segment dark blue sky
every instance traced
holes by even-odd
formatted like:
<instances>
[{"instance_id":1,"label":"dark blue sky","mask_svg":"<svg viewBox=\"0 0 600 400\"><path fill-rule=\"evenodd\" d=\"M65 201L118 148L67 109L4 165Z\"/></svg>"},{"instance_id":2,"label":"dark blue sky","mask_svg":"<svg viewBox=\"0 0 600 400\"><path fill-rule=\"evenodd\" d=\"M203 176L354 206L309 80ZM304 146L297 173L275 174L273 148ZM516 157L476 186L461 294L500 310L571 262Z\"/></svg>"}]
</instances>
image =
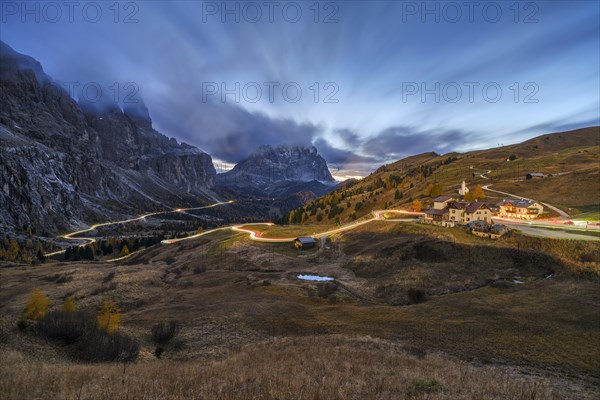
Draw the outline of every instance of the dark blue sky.
<instances>
[{"instance_id":1,"label":"dark blue sky","mask_svg":"<svg viewBox=\"0 0 600 400\"><path fill-rule=\"evenodd\" d=\"M254 3L223 2L123 2L114 8L114 2L83 3L70 10L59 1L60 10L43 2L2 2L0 38L16 50L39 59L48 74L61 82L100 83L107 97L115 96L115 87L120 89L117 99L121 104L136 86L149 109L157 130L203 149L218 160L237 162L259 144L314 144L333 168L346 175L363 175L382 163L424 151L459 151L513 143L544 133L600 124L600 7L598 1L481 2L281 2L271 7L262 1ZM222 87L230 91L222 102Z\"/></svg>"}]
</instances>

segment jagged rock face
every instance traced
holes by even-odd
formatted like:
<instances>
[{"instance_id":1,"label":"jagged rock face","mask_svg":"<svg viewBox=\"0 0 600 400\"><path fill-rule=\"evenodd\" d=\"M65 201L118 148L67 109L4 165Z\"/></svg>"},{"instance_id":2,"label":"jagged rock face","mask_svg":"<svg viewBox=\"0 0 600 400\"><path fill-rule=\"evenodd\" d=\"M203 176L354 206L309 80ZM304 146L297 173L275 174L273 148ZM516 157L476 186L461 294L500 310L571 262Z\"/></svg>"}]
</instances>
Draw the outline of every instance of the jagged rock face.
<instances>
[{"instance_id":1,"label":"jagged rock face","mask_svg":"<svg viewBox=\"0 0 600 400\"><path fill-rule=\"evenodd\" d=\"M263 145L258 148L246 159L237 164L230 173L232 175L239 174L243 174L256 177L269 182L284 181L314 181L333 182L334 180L327 167L326 161L317 153L317 149L313 147L308 148L295 146L279 146L275 147L267 145Z\"/></svg>"},{"instance_id":2,"label":"jagged rock face","mask_svg":"<svg viewBox=\"0 0 600 400\"><path fill-rule=\"evenodd\" d=\"M217 182L221 185L237 188L238 191L248 194L274 196L287 196L304 191L312 191L318 194L326 193L330 187L336 183L328 168L326 162L318 153L316 147L280 146L275 147L267 145L263 145L258 148L246 159L237 164L232 170L218 176Z\"/></svg>"},{"instance_id":3,"label":"jagged rock face","mask_svg":"<svg viewBox=\"0 0 600 400\"><path fill-rule=\"evenodd\" d=\"M126 107L124 112L116 105L96 109L90 104L78 104L45 74L40 64L32 58L18 53L0 41L0 205L0 224L9 228L31 225L51 232L83 225L95 219L106 219L107 215L177 207L186 204L205 204L215 182L216 173L210 156L187 144L180 144L154 130L147 110L143 103Z\"/></svg>"},{"instance_id":4,"label":"jagged rock face","mask_svg":"<svg viewBox=\"0 0 600 400\"><path fill-rule=\"evenodd\" d=\"M99 136L104 158L114 162L121 167L141 172L170 182L186 192L197 192L214 186L216 173L210 156L194 147L184 143L180 144L174 139L170 139L152 128L151 121L146 108L142 105L145 115L132 112L132 108L126 108L124 113L115 105L104 110L92 110L87 104L81 104L88 124Z\"/></svg>"}]
</instances>

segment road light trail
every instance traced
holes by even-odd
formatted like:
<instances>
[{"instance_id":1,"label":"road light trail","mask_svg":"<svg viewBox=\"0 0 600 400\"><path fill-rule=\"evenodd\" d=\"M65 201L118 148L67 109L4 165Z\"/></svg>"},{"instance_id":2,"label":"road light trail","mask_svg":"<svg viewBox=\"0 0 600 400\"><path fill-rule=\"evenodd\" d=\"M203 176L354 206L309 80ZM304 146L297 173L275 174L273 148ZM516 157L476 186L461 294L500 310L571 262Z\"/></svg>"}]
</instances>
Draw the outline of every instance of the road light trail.
<instances>
[{"instance_id":1,"label":"road light trail","mask_svg":"<svg viewBox=\"0 0 600 400\"><path fill-rule=\"evenodd\" d=\"M330 236L334 234L350 230L371 222L376 221L403 222L410 222L414 221L416 217L425 215L421 212L415 212L400 210L378 210L372 212L373 218L351 223L335 229L311 235L316 238L320 238ZM218 228L204 232L203 233L182 238L162 240L161 244L170 244L193 239L220 230L230 229L230 230L249 234L249 239L254 241L276 243L286 243L293 242L298 236L284 238L264 237L260 232L247 228L246 225L235 225L231 226ZM383 218L383 214L395 213L414 216L410 219L403 219L387 220ZM252 223L247 225L260 225L273 226L273 223L270 222L266 223Z\"/></svg>"},{"instance_id":2,"label":"road light trail","mask_svg":"<svg viewBox=\"0 0 600 400\"><path fill-rule=\"evenodd\" d=\"M143 220L148 217L170 213L191 211L211 208L226 204L230 204L234 202L234 199L226 202L219 202L206 206L183 208L177 208L171 210L147 213L137 217L118 221L95 224L83 230L73 232L57 237L64 239L80 241L82 240L86 242L77 246L80 247L96 242L96 238L82 237L75 238L74 236L92 231L98 228L117 224L128 223ZM65 248L61 250L45 254L46 257L62 254L67 250Z\"/></svg>"}]
</instances>

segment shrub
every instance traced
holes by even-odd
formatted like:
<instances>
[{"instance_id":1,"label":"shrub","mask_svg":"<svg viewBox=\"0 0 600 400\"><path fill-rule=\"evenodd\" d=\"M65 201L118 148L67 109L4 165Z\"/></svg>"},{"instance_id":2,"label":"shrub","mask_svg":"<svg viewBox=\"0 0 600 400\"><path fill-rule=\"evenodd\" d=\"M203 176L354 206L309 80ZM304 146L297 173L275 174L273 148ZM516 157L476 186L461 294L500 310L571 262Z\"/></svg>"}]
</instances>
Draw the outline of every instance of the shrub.
<instances>
[{"instance_id":1,"label":"shrub","mask_svg":"<svg viewBox=\"0 0 600 400\"><path fill-rule=\"evenodd\" d=\"M193 270L193 273L196 274L204 273L206 271L206 267L199 265L200 266L196 266Z\"/></svg>"},{"instance_id":2,"label":"shrub","mask_svg":"<svg viewBox=\"0 0 600 400\"><path fill-rule=\"evenodd\" d=\"M73 298L69 296L67 297L66 297L62 308L64 312L71 313L76 311L77 307L77 306Z\"/></svg>"},{"instance_id":3,"label":"shrub","mask_svg":"<svg viewBox=\"0 0 600 400\"><path fill-rule=\"evenodd\" d=\"M318 286L318 293L319 297L323 298L327 298L332 295L336 292L338 288L336 284L328 282L328 283L323 284Z\"/></svg>"},{"instance_id":4,"label":"shrub","mask_svg":"<svg viewBox=\"0 0 600 400\"><path fill-rule=\"evenodd\" d=\"M82 312L52 311L40 319L39 323L36 327L37 332L49 338L55 338L63 340L66 343L73 343L77 341L87 332L93 329L93 319L88 315Z\"/></svg>"},{"instance_id":5,"label":"shrub","mask_svg":"<svg viewBox=\"0 0 600 400\"><path fill-rule=\"evenodd\" d=\"M57 278L56 283L60 283L59 284L63 283L67 283L73 281L73 276L63 275Z\"/></svg>"},{"instance_id":6,"label":"shrub","mask_svg":"<svg viewBox=\"0 0 600 400\"><path fill-rule=\"evenodd\" d=\"M134 361L138 356L140 347L138 342L126 335L121 333L111 333L100 330L91 330L82 337L78 344L79 356L82 360L94 362L105 362L116 361L127 362Z\"/></svg>"},{"instance_id":7,"label":"shrub","mask_svg":"<svg viewBox=\"0 0 600 400\"><path fill-rule=\"evenodd\" d=\"M115 271L112 271L104 277L103 282L103 283L107 283L113 280L115 276Z\"/></svg>"},{"instance_id":8,"label":"shrub","mask_svg":"<svg viewBox=\"0 0 600 400\"><path fill-rule=\"evenodd\" d=\"M415 304L422 303L426 301L426 294L424 291L420 289L410 288L407 293L410 304Z\"/></svg>"},{"instance_id":9,"label":"shrub","mask_svg":"<svg viewBox=\"0 0 600 400\"><path fill-rule=\"evenodd\" d=\"M168 343L179 331L179 325L176 321L172 320L168 322L161 322L155 325L151 329L151 333L154 341L159 344L164 345Z\"/></svg>"},{"instance_id":10,"label":"shrub","mask_svg":"<svg viewBox=\"0 0 600 400\"><path fill-rule=\"evenodd\" d=\"M20 331L23 331L27 329L28 325L27 321L22 319L17 322L17 326Z\"/></svg>"},{"instance_id":11,"label":"shrub","mask_svg":"<svg viewBox=\"0 0 600 400\"><path fill-rule=\"evenodd\" d=\"M162 355L164 352L164 348L159 346L155 349L154 353L155 357L160 359Z\"/></svg>"},{"instance_id":12,"label":"shrub","mask_svg":"<svg viewBox=\"0 0 600 400\"><path fill-rule=\"evenodd\" d=\"M91 294L92 296L100 294L113 290L115 290L117 286L116 282L111 282L109 285L100 287L92 291Z\"/></svg>"},{"instance_id":13,"label":"shrub","mask_svg":"<svg viewBox=\"0 0 600 400\"><path fill-rule=\"evenodd\" d=\"M417 379L413 381L413 387L416 391L430 393L440 392L444 390L443 385L434 379Z\"/></svg>"},{"instance_id":14,"label":"shrub","mask_svg":"<svg viewBox=\"0 0 600 400\"><path fill-rule=\"evenodd\" d=\"M177 260L174 257L170 256L166 257L165 260L166 264L170 266L171 265Z\"/></svg>"},{"instance_id":15,"label":"shrub","mask_svg":"<svg viewBox=\"0 0 600 400\"><path fill-rule=\"evenodd\" d=\"M47 312L50 306L50 301L47 295L38 289L34 289L31 294L28 302L25 308L25 318L33 320L37 319L44 316Z\"/></svg>"}]
</instances>

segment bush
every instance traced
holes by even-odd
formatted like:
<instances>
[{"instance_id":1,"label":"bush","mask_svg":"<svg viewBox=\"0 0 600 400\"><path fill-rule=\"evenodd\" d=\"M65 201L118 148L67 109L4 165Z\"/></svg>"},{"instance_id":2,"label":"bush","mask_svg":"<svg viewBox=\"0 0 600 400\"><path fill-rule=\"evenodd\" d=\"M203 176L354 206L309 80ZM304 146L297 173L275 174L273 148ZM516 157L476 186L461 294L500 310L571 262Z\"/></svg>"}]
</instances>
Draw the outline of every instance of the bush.
<instances>
[{"instance_id":1,"label":"bush","mask_svg":"<svg viewBox=\"0 0 600 400\"><path fill-rule=\"evenodd\" d=\"M20 331L23 331L27 329L28 325L27 321L22 319L17 322L17 326Z\"/></svg>"},{"instance_id":2,"label":"bush","mask_svg":"<svg viewBox=\"0 0 600 400\"><path fill-rule=\"evenodd\" d=\"M79 311L72 312L60 311L52 311L40 319L35 329L37 333L49 338L59 339L68 344L76 343L75 347L70 349L75 351L74 356L82 361L99 362L107 362L111 361L130 362L137 358L140 346L135 340L125 334L108 332L100 329L96 326L96 320L92 314Z\"/></svg>"},{"instance_id":3,"label":"bush","mask_svg":"<svg viewBox=\"0 0 600 400\"><path fill-rule=\"evenodd\" d=\"M116 282L111 282L109 285L100 287L93 290L91 293L92 296L104 293L109 291L114 290L118 287L117 286Z\"/></svg>"},{"instance_id":4,"label":"bush","mask_svg":"<svg viewBox=\"0 0 600 400\"><path fill-rule=\"evenodd\" d=\"M417 379L413 381L413 387L416 391L430 393L440 392L444 390L443 385L434 379Z\"/></svg>"},{"instance_id":5,"label":"bush","mask_svg":"<svg viewBox=\"0 0 600 400\"><path fill-rule=\"evenodd\" d=\"M424 291L420 289L410 288L407 293L410 304L415 304L422 303L426 301L426 294Z\"/></svg>"},{"instance_id":6,"label":"bush","mask_svg":"<svg viewBox=\"0 0 600 400\"><path fill-rule=\"evenodd\" d=\"M327 298L335 293L338 289L337 285L329 282L318 286L318 293L319 297L323 298Z\"/></svg>"},{"instance_id":7,"label":"bush","mask_svg":"<svg viewBox=\"0 0 600 400\"><path fill-rule=\"evenodd\" d=\"M165 345L177 334L179 330L179 326L177 322L172 320L168 322L161 322L152 327L151 330L152 337L155 342L161 345Z\"/></svg>"},{"instance_id":8,"label":"bush","mask_svg":"<svg viewBox=\"0 0 600 400\"><path fill-rule=\"evenodd\" d=\"M115 276L115 271L112 271L104 277L103 282L104 283L105 283L109 282L113 280Z\"/></svg>"},{"instance_id":9,"label":"bush","mask_svg":"<svg viewBox=\"0 0 600 400\"><path fill-rule=\"evenodd\" d=\"M93 320L91 316L81 312L52 311L47 314L41 319L36 327L37 332L49 338L55 338L60 339L69 344L77 341L88 331L93 330Z\"/></svg>"},{"instance_id":10,"label":"bush","mask_svg":"<svg viewBox=\"0 0 600 400\"><path fill-rule=\"evenodd\" d=\"M202 266L198 265L200 266L196 266L193 270L193 273L196 274L204 273L206 271L206 267Z\"/></svg>"},{"instance_id":11,"label":"bush","mask_svg":"<svg viewBox=\"0 0 600 400\"><path fill-rule=\"evenodd\" d=\"M111 333L99 330L93 330L85 334L78 343L79 356L83 361L100 362L108 362L112 361L129 362L134 361L138 356L140 347L137 341L126 335L121 333Z\"/></svg>"},{"instance_id":12,"label":"bush","mask_svg":"<svg viewBox=\"0 0 600 400\"><path fill-rule=\"evenodd\" d=\"M155 357L160 359L162 355L164 352L164 348L159 346L155 349L154 353Z\"/></svg>"},{"instance_id":13,"label":"bush","mask_svg":"<svg viewBox=\"0 0 600 400\"><path fill-rule=\"evenodd\" d=\"M56 281L56 283L62 284L63 283L67 283L73 281L73 277L72 276L62 275Z\"/></svg>"}]
</instances>

